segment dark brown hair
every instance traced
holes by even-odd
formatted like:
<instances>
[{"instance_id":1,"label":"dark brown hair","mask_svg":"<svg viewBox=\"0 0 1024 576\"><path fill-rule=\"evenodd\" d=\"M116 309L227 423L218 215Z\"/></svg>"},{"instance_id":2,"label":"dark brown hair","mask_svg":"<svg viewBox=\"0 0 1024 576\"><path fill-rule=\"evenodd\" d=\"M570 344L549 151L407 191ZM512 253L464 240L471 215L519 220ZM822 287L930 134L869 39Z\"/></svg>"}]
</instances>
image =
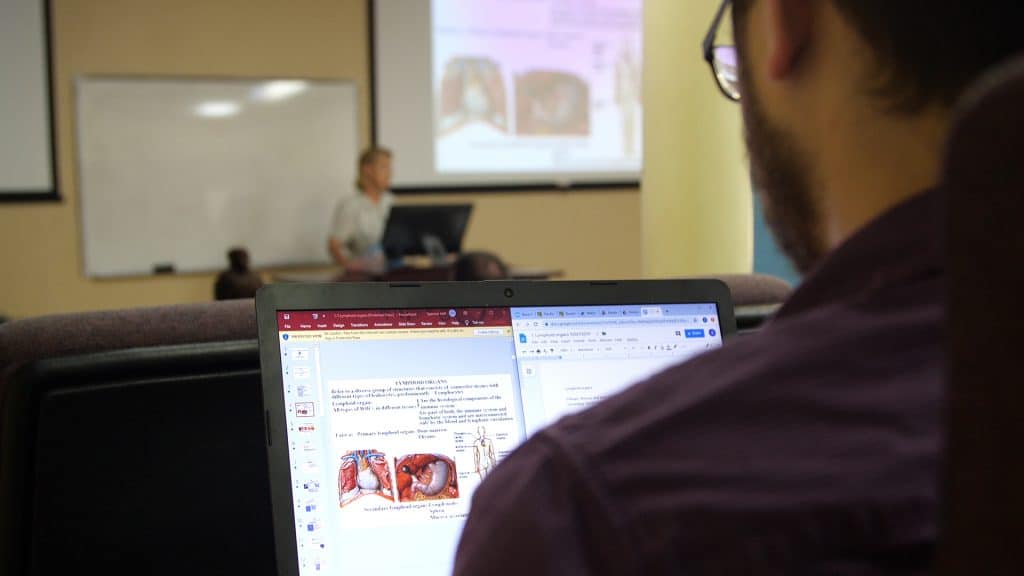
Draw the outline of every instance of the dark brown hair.
<instances>
[{"instance_id":1,"label":"dark brown hair","mask_svg":"<svg viewBox=\"0 0 1024 576\"><path fill-rule=\"evenodd\" d=\"M895 110L910 113L935 104L952 106L970 83L988 68L1024 50L1024 35L1016 18L1012 17L1013 7L1009 1L919 0L827 0L832 2L843 16L874 50L878 64L875 85L866 87L879 96ZM733 0L735 25L740 29L746 12L753 0Z\"/></svg>"}]
</instances>

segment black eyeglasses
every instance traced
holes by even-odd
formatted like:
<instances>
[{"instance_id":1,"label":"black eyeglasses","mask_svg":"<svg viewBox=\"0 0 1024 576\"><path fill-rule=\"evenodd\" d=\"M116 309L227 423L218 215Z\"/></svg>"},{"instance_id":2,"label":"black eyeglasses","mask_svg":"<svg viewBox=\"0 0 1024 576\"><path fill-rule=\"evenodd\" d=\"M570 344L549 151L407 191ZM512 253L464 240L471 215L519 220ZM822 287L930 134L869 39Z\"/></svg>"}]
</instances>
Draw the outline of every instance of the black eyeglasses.
<instances>
[{"instance_id":1,"label":"black eyeglasses","mask_svg":"<svg viewBox=\"0 0 1024 576\"><path fill-rule=\"evenodd\" d=\"M704 58L711 67L712 72L721 91L729 99L737 102L741 100L737 48L733 45L715 45L717 35L727 9L731 4L731 0L723 0L702 44Z\"/></svg>"}]
</instances>

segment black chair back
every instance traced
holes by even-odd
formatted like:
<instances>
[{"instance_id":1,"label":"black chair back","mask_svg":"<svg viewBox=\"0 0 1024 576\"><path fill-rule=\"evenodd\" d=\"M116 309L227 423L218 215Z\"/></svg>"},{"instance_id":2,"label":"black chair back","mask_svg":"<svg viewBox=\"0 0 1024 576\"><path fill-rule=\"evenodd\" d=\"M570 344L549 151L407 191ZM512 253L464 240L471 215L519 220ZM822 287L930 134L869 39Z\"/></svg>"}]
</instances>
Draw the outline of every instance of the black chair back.
<instances>
[{"instance_id":1,"label":"black chair back","mask_svg":"<svg viewBox=\"0 0 1024 576\"><path fill-rule=\"evenodd\" d=\"M176 345L111 351L36 361L22 368L7 384L1 433L3 461L0 470L3 510L3 574L274 574L275 564L257 343L252 341Z\"/></svg>"}]
</instances>

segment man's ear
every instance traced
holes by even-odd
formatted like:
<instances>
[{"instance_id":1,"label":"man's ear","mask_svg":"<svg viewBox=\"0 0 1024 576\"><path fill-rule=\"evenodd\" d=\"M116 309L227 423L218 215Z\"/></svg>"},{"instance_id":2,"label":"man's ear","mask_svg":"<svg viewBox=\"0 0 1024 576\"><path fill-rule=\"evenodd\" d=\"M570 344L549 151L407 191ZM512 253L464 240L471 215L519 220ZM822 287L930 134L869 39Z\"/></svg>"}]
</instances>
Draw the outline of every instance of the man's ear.
<instances>
[{"instance_id":1,"label":"man's ear","mask_svg":"<svg viewBox=\"0 0 1024 576\"><path fill-rule=\"evenodd\" d=\"M768 38L768 58L769 74L772 79L779 80L793 73L803 53L809 44L812 36L813 8L812 4L819 0L766 0L766 17L769 31Z\"/></svg>"}]
</instances>

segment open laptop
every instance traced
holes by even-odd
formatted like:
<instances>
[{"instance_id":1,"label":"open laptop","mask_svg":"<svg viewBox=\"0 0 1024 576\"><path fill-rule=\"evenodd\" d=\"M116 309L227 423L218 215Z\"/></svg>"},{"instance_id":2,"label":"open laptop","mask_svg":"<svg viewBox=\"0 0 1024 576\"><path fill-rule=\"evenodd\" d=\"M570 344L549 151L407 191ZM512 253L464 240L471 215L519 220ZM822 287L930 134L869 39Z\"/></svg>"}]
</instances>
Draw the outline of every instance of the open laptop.
<instances>
[{"instance_id":1,"label":"open laptop","mask_svg":"<svg viewBox=\"0 0 1024 576\"><path fill-rule=\"evenodd\" d=\"M382 238L382 245L389 260L395 260L406 256L425 255L431 256L435 261L441 261L449 254L457 254L461 252L463 239L473 208L472 204L439 204L435 205L396 205L391 208Z\"/></svg>"},{"instance_id":2,"label":"open laptop","mask_svg":"<svg viewBox=\"0 0 1024 576\"><path fill-rule=\"evenodd\" d=\"M278 573L283 575L338 574L449 574L473 493L487 474L530 435L564 415L581 410L653 374L720 345L735 329L729 290L715 280L611 282L506 282L401 284L270 285L256 297Z\"/></svg>"}]
</instances>

